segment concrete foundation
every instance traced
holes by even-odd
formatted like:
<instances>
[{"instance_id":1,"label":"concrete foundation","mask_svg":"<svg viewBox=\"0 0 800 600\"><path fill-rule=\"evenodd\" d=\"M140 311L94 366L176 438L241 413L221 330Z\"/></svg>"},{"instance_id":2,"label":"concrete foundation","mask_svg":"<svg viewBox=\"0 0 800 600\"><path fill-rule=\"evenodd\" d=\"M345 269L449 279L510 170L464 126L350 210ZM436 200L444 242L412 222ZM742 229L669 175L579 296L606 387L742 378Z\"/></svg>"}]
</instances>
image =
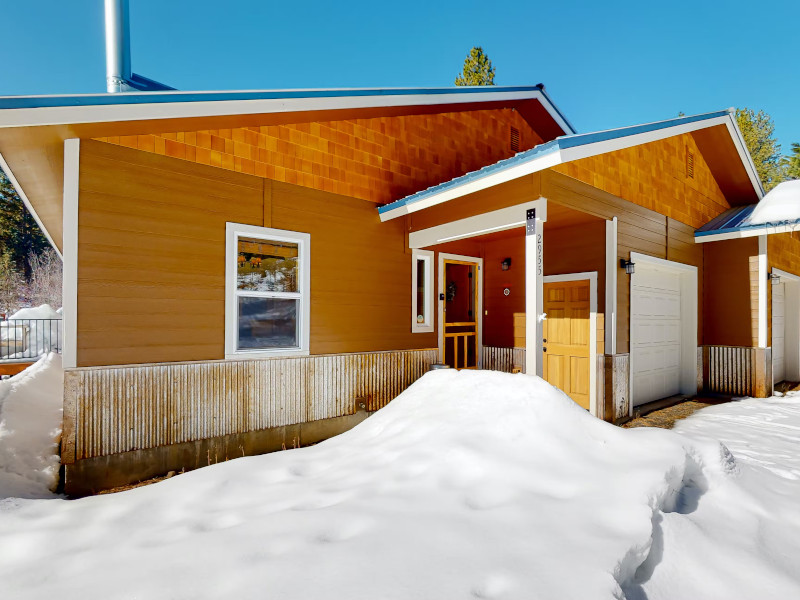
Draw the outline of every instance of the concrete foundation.
<instances>
[{"instance_id":1,"label":"concrete foundation","mask_svg":"<svg viewBox=\"0 0 800 600\"><path fill-rule=\"evenodd\" d=\"M370 413L361 410L351 415L193 441L85 459L64 465L64 493L74 497L87 496L103 490L135 483L167 474L171 471L187 471L237 458L311 445L347 431L366 419Z\"/></svg>"}]
</instances>

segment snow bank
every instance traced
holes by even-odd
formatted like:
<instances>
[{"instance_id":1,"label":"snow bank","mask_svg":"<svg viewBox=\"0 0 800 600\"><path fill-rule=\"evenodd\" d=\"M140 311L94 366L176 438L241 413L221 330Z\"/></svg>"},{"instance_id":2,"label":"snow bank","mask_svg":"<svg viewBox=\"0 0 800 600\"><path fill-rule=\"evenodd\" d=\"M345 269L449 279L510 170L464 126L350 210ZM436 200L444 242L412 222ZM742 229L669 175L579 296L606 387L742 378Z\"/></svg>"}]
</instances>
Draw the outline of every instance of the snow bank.
<instances>
[{"instance_id":1,"label":"snow bank","mask_svg":"<svg viewBox=\"0 0 800 600\"><path fill-rule=\"evenodd\" d=\"M800 180L793 180L780 183L763 197L759 202L750 217L749 222L753 224L778 223L800 219Z\"/></svg>"},{"instance_id":2,"label":"snow bank","mask_svg":"<svg viewBox=\"0 0 800 600\"><path fill-rule=\"evenodd\" d=\"M675 431L699 440L721 440L736 457L737 477L712 485L699 504L698 510L690 515L665 514L658 526L660 562L647 579L635 587L639 594L628 594L629 598L678 598L775 599L800 598L800 407L800 396L792 395L786 398L750 399L707 408L676 424Z\"/></svg>"},{"instance_id":3,"label":"snow bank","mask_svg":"<svg viewBox=\"0 0 800 600\"><path fill-rule=\"evenodd\" d=\"M56 484L59 466L58 447L62 424L63 373L60 355L50 354L12 378L0 381L0 498L13 497L35 498L48 496Z\"/></svg>"},{"instance_id":4,"label":"snow bank","mask_svg":"<svg viewBox=\"0 0 800 600\"><path fill-rule=\"evenodd\" d=\"M4 358L34 358L52 351L58 351L63 335L61 309L55 310L48 304L44 304L37 307L21 309L9 317L9 322L0 322L0 343L0 355ZM51 320L44 322L40 320Z\"/></svg>"},{"instance_id":5,"label":"snow bank","mask_svg":"<svg viewBox=\"0 0 800 600\"><path fill-rule=\"evenodd\" d=\"M642 575L659 563L658 524L667 514L689 515L704 503L707 490L737 477L734 459L716 442L690 441L670 431L644 429L622 430L597 420L539 378L497 373L442 370L427 374L389 405L351 431L313 447L230 461L120 494L69 501L8 501L0 506L0 582L16 598L254 598L380 600L419 598L620 598L641 588Z\"/></svg>"}]
</instances>

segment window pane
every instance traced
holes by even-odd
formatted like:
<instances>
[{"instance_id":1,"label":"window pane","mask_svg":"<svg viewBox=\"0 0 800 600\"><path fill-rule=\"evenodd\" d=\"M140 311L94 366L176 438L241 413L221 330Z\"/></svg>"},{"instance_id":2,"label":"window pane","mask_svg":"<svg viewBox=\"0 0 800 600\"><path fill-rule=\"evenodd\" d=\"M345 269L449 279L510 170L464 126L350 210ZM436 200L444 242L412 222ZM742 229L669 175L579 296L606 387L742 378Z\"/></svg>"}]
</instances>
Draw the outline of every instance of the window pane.
<instances>
[{"instance_id":1,"label":"window pane","mask_svg":"<svg viewBox=\"0 0 800 600\"><path fill-rule=\"evenodd\" d=\"M426 324L428 320L426 301L426 261L423 259L416 259L416 278L417 286L415 291L416 295L416 311L417 309L416 322L419 324Z\"/></svg>"},{"instance_id":2,"label":"window pane","mask_svg":"<svg viewBox=\"0 0 800 600\"><path fill-rule=\"evenodd\" d=\"M287 242L282 242L242 237L238 239L238 252L237 289L242 290L248 290L264 292L298 292L298 282L299 248L297 243Z\"/></svg>"},{"instance_id":3,"label":"window pane","mask_svg":"<svg viewBox=\"0 0 800 600\"><path fill-rule=\"evenodd\" d=\"M239 313L238 320L238 350L289 348L299 347L297 332L297 315L299 307L299 299L286 299L251 297L238 297L238 304Z\"/></svg>"}]
</instances>

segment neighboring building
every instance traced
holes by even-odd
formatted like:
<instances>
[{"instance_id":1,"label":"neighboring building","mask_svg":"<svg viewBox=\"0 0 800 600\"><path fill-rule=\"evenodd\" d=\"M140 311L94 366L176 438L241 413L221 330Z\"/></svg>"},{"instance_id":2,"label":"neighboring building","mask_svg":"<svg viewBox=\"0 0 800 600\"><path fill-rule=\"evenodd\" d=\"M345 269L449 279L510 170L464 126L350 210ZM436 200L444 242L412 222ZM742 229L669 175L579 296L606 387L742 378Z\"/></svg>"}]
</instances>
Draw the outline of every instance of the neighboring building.
<instances>
[{"instance_id":1,"label":"neighboring building","mask_svg":"<svg viewBox=\"0 0 800 600\"><path fill-rule=\"evenodd\" d=\"M600 418L619 421L641 403L699 389L767 396L774 374L800 380L800 239L775 229L720 230L716 218L760 201L763 192L730 110L591 134L576 134L540 86L447 89L135 94L0 99L0 162L64 259L65 430L62 444L67 490L79 492L239 456L312 443L343 430L392 399L437 361L464 368L519 369L542 375ZM780 270L781 285L769 285L768 274Z\"/></svg>"}]
</instances>

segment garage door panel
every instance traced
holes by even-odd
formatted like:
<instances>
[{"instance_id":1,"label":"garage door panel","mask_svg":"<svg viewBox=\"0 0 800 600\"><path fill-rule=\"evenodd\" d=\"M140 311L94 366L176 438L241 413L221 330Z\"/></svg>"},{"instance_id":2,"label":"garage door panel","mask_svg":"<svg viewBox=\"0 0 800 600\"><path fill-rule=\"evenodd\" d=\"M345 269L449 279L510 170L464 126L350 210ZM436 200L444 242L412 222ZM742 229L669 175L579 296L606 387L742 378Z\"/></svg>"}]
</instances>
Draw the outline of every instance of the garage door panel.
<instances>
[{"instance_id":1,"label":"garage door panel","mask_svg":"<svg viewBox=\"0 0 800 600\"><path fill-rule=\"evenodd\" d=\"M631 291L631 349L633 396L633 404L638 405L680 393L681 351L682 342L681 311L681 275L672 270L641 263L636 265L636 272Z\"/></svg>"},{"instance_id":2,"label":"garage door panel","mask_svg":"<svg viewBox=\"0 0 800 600\"><path fill-rule=\"evenodd\" d=\"M776 383L785 380L785 283L772 286L772 347L773 379Z\"/></svg>"}]
</instances>

